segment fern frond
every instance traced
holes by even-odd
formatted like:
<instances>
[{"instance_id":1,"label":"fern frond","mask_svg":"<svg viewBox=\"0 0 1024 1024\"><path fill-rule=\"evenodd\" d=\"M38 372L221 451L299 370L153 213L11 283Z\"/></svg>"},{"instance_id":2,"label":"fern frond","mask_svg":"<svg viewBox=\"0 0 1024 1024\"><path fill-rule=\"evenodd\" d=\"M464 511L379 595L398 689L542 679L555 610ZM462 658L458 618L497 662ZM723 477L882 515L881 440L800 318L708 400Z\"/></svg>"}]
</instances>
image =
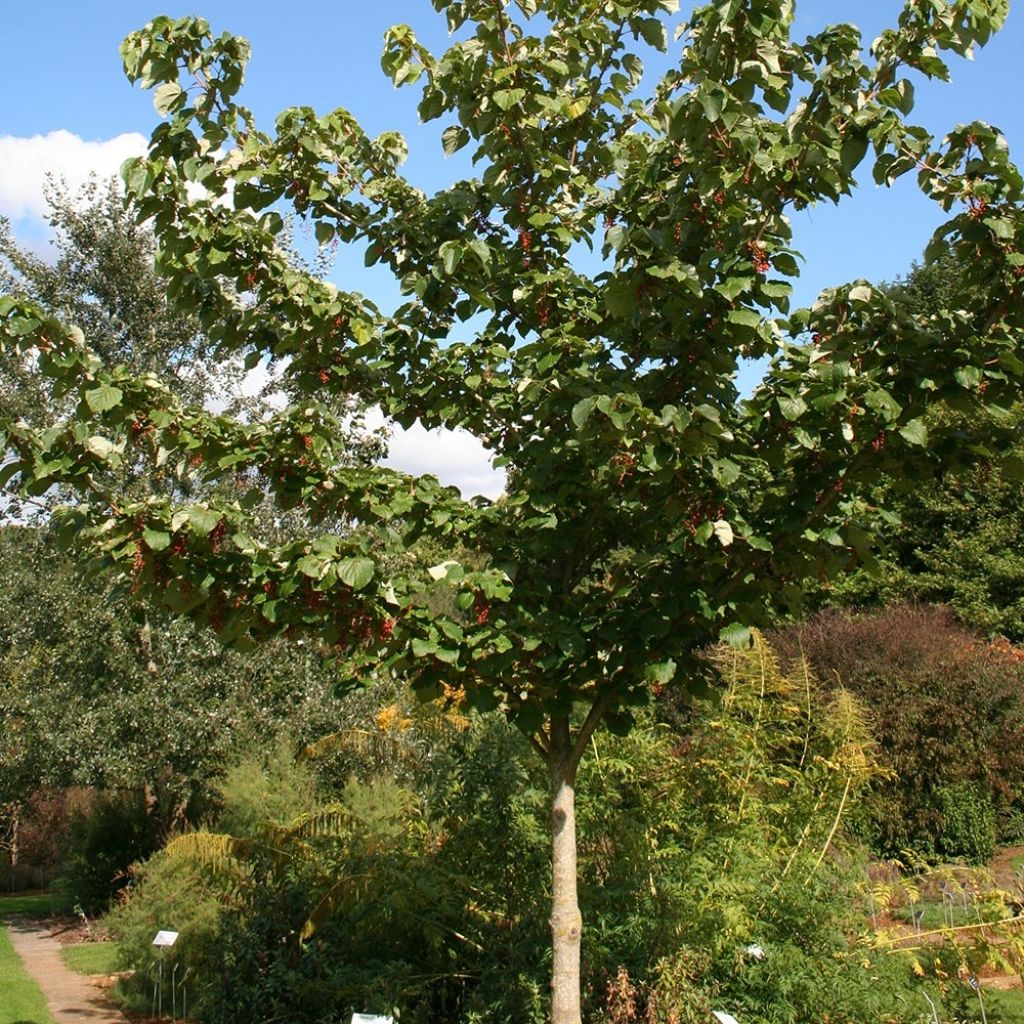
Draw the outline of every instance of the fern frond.
<instances>
[{"instance_id":1,"label":"fern frond","mask_svg":"<svg viewBox=\"0 0 1024 1024\"><path fill-rule=\"evenodd\" d=\"M339 804L335 804L316 812L304 814L297 818L289 825L278 832L281 839L307 839L331 836L340 838L348 835L351 829L352 816L349 810Z\"/></svg>"},{"instance_id":2,"label":"fern frond","mask_svg":"<svg viewBox=\"0 0 1024 1024\"><path fill-rule=\"evenodd\" d=\"M198 831L177 836L168 843L164 852L169 857L177 857L201 862L215 868L221 868L245 860L251 852L252 844L250 840L237 838L227 834Z\"/></svg>"}]
</instances>

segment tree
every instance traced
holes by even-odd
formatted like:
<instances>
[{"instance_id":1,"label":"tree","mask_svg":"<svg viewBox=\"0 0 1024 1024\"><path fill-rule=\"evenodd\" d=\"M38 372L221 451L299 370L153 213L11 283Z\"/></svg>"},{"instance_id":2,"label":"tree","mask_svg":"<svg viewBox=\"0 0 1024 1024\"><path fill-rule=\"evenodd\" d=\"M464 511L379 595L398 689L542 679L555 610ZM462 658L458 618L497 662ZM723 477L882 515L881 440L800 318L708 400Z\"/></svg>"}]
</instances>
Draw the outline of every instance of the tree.
<instances>
[{"instance_id":1,"label":"tree","mask_svg":"<svg viewBox=\"0 0 1024 1024\"><path fill-rule=\"evenodd\" d=\"M900 521L887 531L881 573L858 570L823 585L818 598L827 604L874 605L895 601L919 600L950 605L965 624L990 636L1002 636L1016 643L1024 639L1024 483L1012 463L1009 471L985 458L964 471L941 474L925 487L887 480L880 482L875 504L897 514ZM964 267L952 254L944 251L925 263L915 265L907 276L888 287L894 300L918 317L936 308L971 308L984 299L963 287ZM947 430L955 426L962 447L985 442L999 430L1018 437L1023 409L1018 403L1008 417L966 414L936 406L927 414L929 424L945 417ZM1019 443L1015 455L1024 455Z\"/></svg>"},{"instance_id":2,"label":"tree","mask_svg":"<svg viewBox=\"0 0 1024 1024\"><path fill-rule=\"evenodd\" d=\"M425 697L457 683L474 709L501 709L527 733L551 776L553 1021L578 1021L581 924L575 877L574 782L579 761L598 725L623 732L652 687L687 681L693 649L718 635L743 645L750 630L798 604L802 582L872 556L870 485L887 474L920 477L985 456L922 420L933 402L1005 410L1021 385L1021 179L998 132L981 122L954 129L940 145L910 122L914 76L947 77L940 51L967 53L1005 20L1006 0L910 2L864 58L860 33L849 24L828 28L798 45L789 38L794 5L784 0L739 0L698 6L683 25L684 43L647 99L641 99L642 50L667 51L672 0L433 0L458 39L436 58L402 25L387 33L383 67L398 86L422 81L421 118L446 118L445 151L471 145L482 174L427 196L399 174L405 143L395 132L371 140L346 111L286 110L267 133L237 101L249 46L197 19L156 19L123 44L127 75L151 89L160 115L148 156L125 166L127 189L159 238L158 264L177 307L192 312L220 353L280 367L304 401L256 424L185 406L157 382L99 362L79 329L59 324L30 303L3 299L3 347L38 354L39 368L78 400L74 416L55 433L6 423L12 458L3 477L29 493L44 493L57 479L79 486L82 502L59 516L64 532L137 590L213 626L224 642L245 647L275 633L311 633L353 682L379 663L406 673ZM985 304L913 317L863 281L825 292L813 309L786 314L796 261L785 210L845 197L870 150L875 180L885 185L915 170L924 193L953 215L936 237L963 255ZM377 403L398 422L469 429L508 467L508 491L501 502L468 501L429 478L343 464L336 420L321 400L342 392ZM252 536L244 498L122 500L97 477L108 465L173 460L182 481L235 475L309 517L308 536L274 544ZM407 300L392 312L295 269L278 244L287 208L310 222L319 241L358 244L399 278ZM740 402L734 377L741 359L771 354L773 367L753 398ZM424 571L401 559L422 536L457 546L459 556Z\"/></svg>"},{"instance_id":3,"label":"tree","mask_svg":"<svg viewBox=\"0 0 1024 1024\"><path fill-rule=\"evenodd\" d=\"M297 652L283 641L266 648L254 662L224 651L190 624L147 610L131 593L111 593L109 581L83 581L78 567L59 551L41 516L61 495L52 490L25 503L16 496L5 507L11 523L0 530L0 754L0 799L16 810L42 786L136 786L150 789L150 807L165 828L186 812L191 797L202 792L230 748L287 727L307 741L338 726L337 708L320 707L333 685L313 652ZM137 375L153 374L185 403L224 407L233 414L258 418L268 412L267 394L250 394L240 360L215 360L195 318L175 311L154 268L153 232L138 220L117 183L92 180L77 194L52 181L48 193L56 259L49 261L19 246L7 223L0 218L0 287L87 329L98 356ZM0 357L0 406L6 419L22 419L43 431L69 414L68 400L29 362L6 350ZM105 485L133 494L172 493L181 486L165 460L153 466L123 464L115 475L108 466ZM355 416L345 429L351 458L371 464L380 454L379 439L362 433ZM291 521L262 506L253 510L270 533L287 534ZM218 485L229 492L236 484L229 480ZM347 399L337 408L355 411Z\"/></svg>"}]
</instances>

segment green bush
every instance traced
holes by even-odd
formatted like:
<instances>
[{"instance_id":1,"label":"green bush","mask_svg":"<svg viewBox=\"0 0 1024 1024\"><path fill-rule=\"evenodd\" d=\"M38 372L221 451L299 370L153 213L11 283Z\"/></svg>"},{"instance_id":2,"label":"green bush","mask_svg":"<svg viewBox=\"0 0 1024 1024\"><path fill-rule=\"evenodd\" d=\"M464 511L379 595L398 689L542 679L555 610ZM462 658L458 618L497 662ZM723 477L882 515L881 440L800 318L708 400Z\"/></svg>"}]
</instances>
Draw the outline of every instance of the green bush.
<instances>
[{"instance_id":1,"label":"green bush","mask_svg":"<svg viewBox=\"0 0 1024 1024\"><path fill-rule=\"evenodd\" d=\"M148 1008L157 954L151 942L159 930L179 931L178 941L166 953L165 969L173 973L175 964L179 964L178 977L186 980L189 1005L201 1008L205 990L218 984L223 968L220 944L221 919L226 907L227 888L209 867L194 857L176 855L173 850L160 852L132 870L130 896L108 915L105 922L119 943L119 968L136 972L120 986L122 995L133 1009L142 1010Z\"/></svg>"},{"instance_id":2,"label":"green bush","mask_svg":"<svg viewBox=\"0 0 1024 1024\"><path fill-rule=\"evenodd\" d=\"M937 844L939 853L950 859L960 859L973 864L983 864L993 856L996 844L996 815L989 795L978 787L962 782L939 788L936 792L936 800L942 819Z\"/></svg>"},{"instance_id":3,"label":"green bush","mask_svg":"<svg viewBox=\"0 0 1024 1024\"><path fill-rule=\"evenodd\" d=\"M1007 644L991 644L958 623L949 609L901 604L870 613L824 612L774 638L786 660L806 657L821 680L847 688L872 709L872 727L879 744L881 760L892 776L877 783L857 818L858 830L882 858L904 858L907 851L926 858L954 856L975 860L991 848L989 817L1005 818L1024 791L1024 663ZM985 809L979 817L969 803ZM961 802L956 793L974 794ZM941 795L952 786L954 797Z\"/></svg>"},{"instance_id":4,"label":"green bush","mask_svg":"<svg viewBox=\"0 0 1024 1024\"><path fill-rule=\"evenodd\" d=\"M598 1024L697 1024L712 1007L732 1010L746 1024L782 1024L828 1018L834 1024L918 1020L909 966L897 957L874 953L866 943L859 887L867 873L843 839L842 821L877 769L861 706L842 693L826 700L808 676L784 677L761 641L754 650L719 661L726 687L722 701L695 705L679 730L649 719L628 738L602 737L584 763L579 781L580 883L584 926L585 1015ZM403 1024L542 1024L547 1015L548 949L548 807L544 771L522 737L498 718L483 720L459 713L457 702L446 713L425 720L409 709L386 706L376 717L376 732L388 735L404 782L378 777L352 778L330 803L322 792L292 821L256 821L248 837L200 834L182 837L145 870L122 919L142 922L130 942L144 966L149 931L173 912L188 926L180 889L196 894L195 919L217 921L178 944L206 985L195 997L203 1024L247 1024L255 1020L343 1022L355 1011L399 1012ZM228 772L222 821L238 821L235 798L252 810L255 776ZM387 744L377 740L365 747L376 768ZM172 875L171 859L184 860L190 874ZM763 962L748 949L762 946Z\"/></svg>"},{"instance_id":5,"label":"green bush","mask_svg":"<svg viewBox=\"0 0 1024 1024\"><path fill-rule=\"evenodd\" d=\"M289 738L282 735L267 749L254 749L244 753L226 768L223 776L212 789L218 809L215 816L217 830L238 837L253 836L269 823L283 824L314 808L317 801L317 782L311 771L296 762Z\"/></svg>"},{"instance_id":6,"label":"green bush","mask_svg":"<svg viewBox=\"0 0 1024 1024\"><path fill-rule=\"evenodd\" d=\"M128 882L130 865L150 855L156 846L144 796L140 791L101 792L90 804L75 811L70 820L61 872L57 885L67 905L80 907L89 915L105 911Z\"/></svg>"}]
</instances>

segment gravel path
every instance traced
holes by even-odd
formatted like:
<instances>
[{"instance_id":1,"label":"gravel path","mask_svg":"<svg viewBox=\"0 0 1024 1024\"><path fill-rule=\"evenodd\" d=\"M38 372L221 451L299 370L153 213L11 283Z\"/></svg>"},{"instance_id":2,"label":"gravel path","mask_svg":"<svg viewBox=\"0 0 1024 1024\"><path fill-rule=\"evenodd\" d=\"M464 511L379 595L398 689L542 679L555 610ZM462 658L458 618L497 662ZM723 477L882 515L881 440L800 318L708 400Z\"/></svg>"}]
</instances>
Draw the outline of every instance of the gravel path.
<instances>
[{"instance_id":1,"label":"gravel path","mask_svg":"<svg viewBox=\"0 0 1024 1024\"><path fill-rule=\"evenodd\" d=\"M65 964L60 954L61 946L50 934L46 926L37 922L8 918L5 924L11 943L21 959L27 972L37 983L45 995L49 1010L58 1024L126 1024L126 1019L110 1002L102 991L92 983L89 977L71 971Z\"/></svg>"}]
</instances>

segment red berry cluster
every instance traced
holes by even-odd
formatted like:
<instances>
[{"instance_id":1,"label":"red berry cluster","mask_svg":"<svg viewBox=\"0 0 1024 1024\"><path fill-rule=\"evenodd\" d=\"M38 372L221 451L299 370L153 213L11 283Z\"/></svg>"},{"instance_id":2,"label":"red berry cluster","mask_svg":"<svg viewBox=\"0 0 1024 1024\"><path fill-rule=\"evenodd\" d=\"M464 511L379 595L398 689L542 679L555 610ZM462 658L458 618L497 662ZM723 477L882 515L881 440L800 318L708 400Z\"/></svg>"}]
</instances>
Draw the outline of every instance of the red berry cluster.
<instances>
[{"instance_id":1,"label":"red berry cluster","mask_svg":"<svg viewBox=\"0 0 1024 1024\"><path fill-rule=\"evenodd\" d=\"M304 603L307 610L314 611L318 610L323 606L324 600L324 595L320 592L314 589L313 585L311 580L307 580L305 588L304 599Z\"/></svg>"},{"instance_id":2,"label":"red berry cluster","mask_svg":"<svg viewBox=\"0 0 1024 1024\"><path fill-rule=\"evenodd\" d=\"M389 617L384 619L378 626L378 635L381 640L386 640L392 636L395 624L395 620Z\"/></svg>"},{"instance_id":3,"label":"red berry cluster","mask_svg":"<svg viewBox=\"0 0 1024 1024\"><path fill-rule=\"evenodd\" d=\"M142 539L138 538L135 542L135 548L132 560L131 573L132 582L131 591L133 594L137 593L139 586L139 577L145 567L146 562L145 555L145 546Z\"/></svg>"},{"instance_id":4,"label":"red berry cluster","mask_svg":"<svg viewBox=\"0 0 1024 1024\"><path fill-rule=\"evenodd\" d=\"M474 618L477 625L485 625L489 620L491 606L482 592L478 592L475 596L473 608Z\"/></svg>"},{"instance_id":5,"label":"red berry cluster","mask_svg":"<svg viewBox=\"0 0 1024 1024\"><path fill-rule=\"evenodd\" d=\"M973 196L968 198L969 216L975 220L980 220L986 214L988 207L987 202L983 199L979 199Z\"/></svg>"},{"instance_id":6,"label":"red berry cluster","mask_svg":"<svg viewBox=\"0 0 1024 1024\"><path fill-rule=\"evenodd\" d=\"M693 509L689 515L682 522L692 536L703 522L723 519L726 512L724 506L699 505Z\"/></svg>"},{"instance_id":7,"label":"red berry cluster","mask_svg":"<svg viewBox=\"0 0 1024 1024\"><path fill-rule=\"evenodd\" d=\"M375 630L373 621L369 615L363 611L353 617L351 624L351 636L357 644L368 644L373 638Z\"/></svg>"},{"instance_id":8,"label":"red berry cluster","mask_svg":"<svg viewBox=\"0 0 1024 1024\"><path fill-rule=\"evenodd\" d=\"M188 546L188 539L186 534L182 532L177 532L174 536L171 545L171 552L175 555L180 555L186 553Z\"/></svg>"},{"instance_id":9,"label":"red berry cluster","mask_svg":"<svg viewBox=\"0 0 1024 1024\"><path fill-rule=\"evenodd\" d=\"M210 533L209 540L211 549L214 553L218 553L222 549L224 540L226 533L226 525L224 520L220 520Z\"/></svg>"},{"instance_id":10,"label":"red berry cluster","mask_svg":"<svg viewBox=\"0 0 1024 1024\"><path fill-rule=\"evenodd\" d=\"M318 372L318 378L321 384L327 384L331 377L330 369L322 368Z\"/></svg>"},{"instance_id":11,"label":"red berry cluster","mask_svg":"<svg viewBox=\"0 0 1024 1024\"><path fill-rule=\"evenodd\" d=\"M757 242L747 242L748 249L750 252L753 265L756 272L764 274L770 271L771 265L764 250L760 246Z\"/></svg>"},{"instance_id":12,"label":"red berry cluster","mask_svg":"<svg viewBox=\"0 0 1024 1024\"><path fill-rule=\"evenodd\" d=\"M881 431L871 442L871 446L874 451L880 451L885 448L887 441L887 436L885 431Z\"/></svg>"},{"instance_id":13,"label":"red berry cluster","mask_svg":"<svg viewBox=\"0 0 1024 1024\"><path fill-rule=\"evenodd\" d=\"M611 460L612 465L619 468L619 474L617 480L617 484L621 487L634 474L636 463L636 457L629 453L616 453Z\"/></svg>"}]
</instances>

